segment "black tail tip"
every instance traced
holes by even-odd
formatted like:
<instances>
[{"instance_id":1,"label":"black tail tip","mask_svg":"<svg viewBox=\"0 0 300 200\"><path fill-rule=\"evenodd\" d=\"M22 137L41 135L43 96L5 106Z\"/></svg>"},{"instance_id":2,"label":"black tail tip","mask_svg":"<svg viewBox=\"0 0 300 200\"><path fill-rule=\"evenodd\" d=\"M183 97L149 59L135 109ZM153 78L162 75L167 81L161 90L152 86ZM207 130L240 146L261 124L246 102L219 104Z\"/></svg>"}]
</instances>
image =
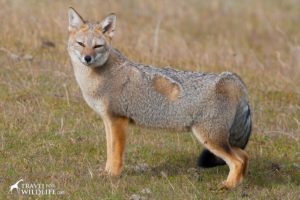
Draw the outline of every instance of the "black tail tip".
<instances>
[{"instance_id":1,"label":"black tail tip","mask_svg":"<svg viewBox=\"0 0 300 200\"><path fill-rule=\"evenodd\" d=\"M200 155L198 159L197 164L199 167L206 168L210 168L226 164L222 159L216 156L208 150L206 149L204 149L202 153Z\"/></svg>"}]
</instances>

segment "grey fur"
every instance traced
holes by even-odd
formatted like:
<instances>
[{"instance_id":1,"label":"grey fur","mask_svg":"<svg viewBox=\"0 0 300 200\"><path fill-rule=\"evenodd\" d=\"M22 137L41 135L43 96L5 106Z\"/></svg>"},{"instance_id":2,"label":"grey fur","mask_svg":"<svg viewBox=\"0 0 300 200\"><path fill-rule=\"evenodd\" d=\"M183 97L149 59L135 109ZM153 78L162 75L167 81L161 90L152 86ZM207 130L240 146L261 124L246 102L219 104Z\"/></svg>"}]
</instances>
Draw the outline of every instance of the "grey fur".
<instances>
[{"instance_id":1,"label":"grey fur","mask_svg":"<svg viewBox=\"0 0 300 200\"><path fill-rule=\"evenodd\" d=\"M200 125L209 130L216 130L213 134L220 134L217 130L230 130L230 143L236 146L243 146L247 143L249 136L245 131L238 130L249 129L249 124L244 116L249 108L247 91L244 84L237 75L229 72L224 72L220 74L180 71L168 68L158 68L135 63L130 61L118 51L114 49L110 49L110 54L108 60L104 65L94 68L90 68L78 62L75 57L71 57L75 72L76 78L81 88L83 95L90 106L103 117L107 114L129 118L137 124L145 127L181 130L191 130L193 126ZM158 76L162 77L179 87L180 92L176 100L171 101L165 96L158 92L153 85L153 79ZM94 105L99 102L106 102L105 110ZM209 136L215 138L219 138L219 135ZM70 56L72 50L69 49ZM245 128L245 119L247 123Z\"/></svg>"}]
</instances>

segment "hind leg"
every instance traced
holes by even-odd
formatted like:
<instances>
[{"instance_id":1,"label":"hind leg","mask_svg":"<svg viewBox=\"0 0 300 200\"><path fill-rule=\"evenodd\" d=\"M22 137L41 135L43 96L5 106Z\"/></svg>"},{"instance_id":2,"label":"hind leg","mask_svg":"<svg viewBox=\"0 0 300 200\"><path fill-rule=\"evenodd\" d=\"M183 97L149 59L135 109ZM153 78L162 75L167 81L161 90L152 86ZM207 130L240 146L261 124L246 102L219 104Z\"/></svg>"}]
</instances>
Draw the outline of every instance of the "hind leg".
<instances>
[{"instance_id":1,"label":"hind leg","mask_svg":"<svg viewBox=\"0 0 300 200\"><path fill-rule=\"evenodd\" d=\"M224 160L229 167L230 170L227 179L223 183L223 188L229 189L235 187L242 182L247 162L246 158L242 152L234 148L229 145L228 140L229 132L224 130L208 130L198 125L192 128L194 134L201 143L210 151L217 156Z\"/></svg>"},{"instance_id":2,"label":"hind leg","mask_svg":"<svg viewBox=\"0 0 300 200\"><path fill-rule=\"evenodd\" d=\"M244 176L247 174L248 166L248 162L249 158L248 155L245 150L242 149L238 147L232 147L232 148L236 153L239 157L240 159L244 161L244 163L242 171Z\"/></svg>"}]
</instances>

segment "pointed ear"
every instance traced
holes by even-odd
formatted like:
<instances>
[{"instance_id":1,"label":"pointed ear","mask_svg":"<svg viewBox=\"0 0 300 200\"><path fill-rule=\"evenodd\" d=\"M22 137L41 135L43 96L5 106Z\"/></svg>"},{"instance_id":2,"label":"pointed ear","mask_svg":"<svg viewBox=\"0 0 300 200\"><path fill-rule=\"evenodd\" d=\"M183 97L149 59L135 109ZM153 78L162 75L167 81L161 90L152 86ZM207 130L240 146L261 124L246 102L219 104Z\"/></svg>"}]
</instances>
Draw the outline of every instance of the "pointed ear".
<instances>
[{"instance_id":1,"label":"pointed ear","mask_svg":"<svg viewBox=\"0 0 300 200\"><path fill-rule=\"evenodd\" d=\"M70 7L68 11L69 23L69 31L74 31L81 27L84 23L84 21L80 15L71 7Z\"/></svg>"},{"instance_id":2,"label":"pointed ear","mask_svg":"<svg viewBox=\"0 0 300 200\"><path fill-rule=\"evenodd\" d=\"M112 13L110 14L101 22L102 32L104 34L110 37L111 38L113 37L116 24L116 15Z\"/></svg>"}]
</instances>

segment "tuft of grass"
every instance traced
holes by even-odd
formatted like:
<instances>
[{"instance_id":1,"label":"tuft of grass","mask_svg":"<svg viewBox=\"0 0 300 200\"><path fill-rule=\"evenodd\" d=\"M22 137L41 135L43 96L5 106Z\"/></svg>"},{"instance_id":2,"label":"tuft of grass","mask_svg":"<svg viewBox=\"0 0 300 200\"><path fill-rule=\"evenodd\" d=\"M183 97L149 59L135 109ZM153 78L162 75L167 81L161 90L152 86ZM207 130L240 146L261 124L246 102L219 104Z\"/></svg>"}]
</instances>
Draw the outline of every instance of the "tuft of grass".
<instances>
[{"instance_id":1,"label":"tuft of grass","mask_svg":"<svg viewBox=\"0 0 300 200\"><path fill-rule=\"evenodd\" d=\"M115 1L69 1L0 0L1 9L0 58L0 199L24 199L26 196L8 193L10 186L21 178L31 183L50 183L66 193L60 196L39 196L42 199L128 199L135 196L146 199L300 199L300 189L300 50L299 1L266 0L226 1L217 0L205 1L186 0L144 1L133 0ZM227 175L228 171L227 166L211 169L200 169L196 167L196 159L202 148L191 134L151 130L134 127L129 130L124 170L120 178L112 178L101 175L106 160L105 135L102 121L84 102L74 78L66 49L67 37L67 10L69 6L76 8L84 17L94 21L101 20L107 13L116 12L118 17L117 27L113 45L131 59L137 62L163 66L169 65L179 69L211 72L232 71L240 75L248 87L253 117L253 133L247 150L250 156L249 173L242 185L231 191L219 191L218 186Z\"/></svg>"}]
</instances>

